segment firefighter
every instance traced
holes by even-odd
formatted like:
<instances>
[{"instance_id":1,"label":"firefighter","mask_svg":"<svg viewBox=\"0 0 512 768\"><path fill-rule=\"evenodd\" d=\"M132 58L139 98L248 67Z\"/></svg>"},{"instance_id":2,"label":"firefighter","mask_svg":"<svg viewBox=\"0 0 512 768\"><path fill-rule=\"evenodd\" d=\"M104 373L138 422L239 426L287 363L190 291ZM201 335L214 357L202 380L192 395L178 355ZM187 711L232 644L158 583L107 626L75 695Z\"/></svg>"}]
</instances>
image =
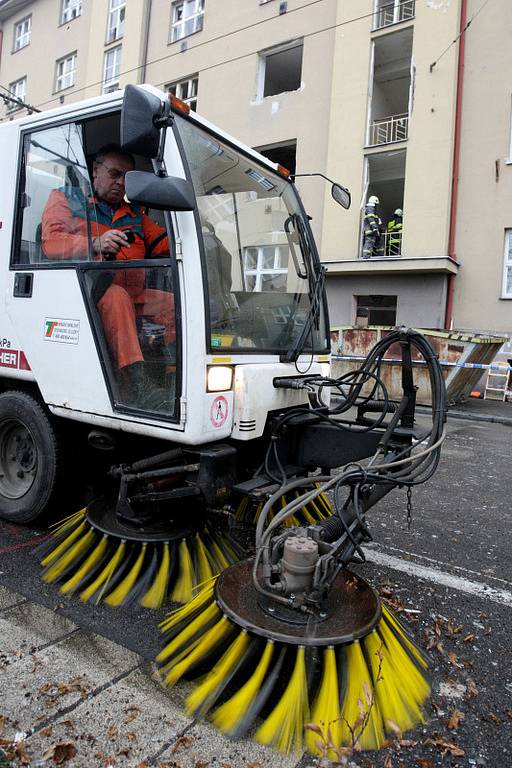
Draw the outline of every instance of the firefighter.
<instances>
[{"instance_id":1,"label":"firefighter","mask_svg":"<svg viewBox=\"0 0 512 768\"><path fill-rule=\"evenodd\" d=\"M402 226L403 214L403 210L399 208L394 211L394 217L387 223L388 245L388 255L393 256L401 254Z\"/></svg>"},{"instance_id":2,"label":"firefighter","mask_svg":"<svg viewBox=\"0 0 512 768\"><path fill-rule=\"evenodd\" d=\"M147 245L165 232L138 207L125 201L125 174L134 168L134 158L113 143L99 150L93 165L94 198L88 199L75 187L52 190L44 210L42 220L42 247L45 256L52 259L87 258L90 234L93 258L103 260L123 260L144 259ZM172 293L144 287L145 271L137 269L116 270L113 278L95 298L109 347L120 374L120 381L136 403L156 407L156 401L162 394L160 390L156 392L144 375L143 356L139 340L136 319L140 317L150 318L154 323L163 327L163 339L169 349L173 349L176 339L174 297ZM169 252L168 238L164 237L152 250L155 255Z\"/></svg>"},{"instance_id":3,"label":"firefighter","mask_svg":"<svg viewBox=\"0 0 512 768\"><path fill-rule=\"evenodd\" d=\"M373 195L369 197L365 207L362 258L367 259L384 255L382 239L382 222L377 211L377 207L379 204L379 198Z\"/></svg>"}]
</instances>

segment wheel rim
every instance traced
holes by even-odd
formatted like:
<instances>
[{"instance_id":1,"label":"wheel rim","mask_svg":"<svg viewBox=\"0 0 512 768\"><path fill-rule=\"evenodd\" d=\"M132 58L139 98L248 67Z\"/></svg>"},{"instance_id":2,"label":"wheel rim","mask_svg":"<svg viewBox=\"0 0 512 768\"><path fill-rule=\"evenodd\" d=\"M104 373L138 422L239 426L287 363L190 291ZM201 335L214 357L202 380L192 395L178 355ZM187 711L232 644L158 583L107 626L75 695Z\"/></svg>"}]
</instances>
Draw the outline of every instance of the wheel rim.
<instances>
[{"instance_id":1,"label":"wheel rim","mask_svg":"<svg viewBox=\"0 0 512 768\"><path fill-rule=\"evenodd\" d=\"M37 467L37 450L31 433L23 423L17 420L5 420L0 425L0 494L10 499L19 499L27 493L34 483Z\"/></svg>"}]
</instances>

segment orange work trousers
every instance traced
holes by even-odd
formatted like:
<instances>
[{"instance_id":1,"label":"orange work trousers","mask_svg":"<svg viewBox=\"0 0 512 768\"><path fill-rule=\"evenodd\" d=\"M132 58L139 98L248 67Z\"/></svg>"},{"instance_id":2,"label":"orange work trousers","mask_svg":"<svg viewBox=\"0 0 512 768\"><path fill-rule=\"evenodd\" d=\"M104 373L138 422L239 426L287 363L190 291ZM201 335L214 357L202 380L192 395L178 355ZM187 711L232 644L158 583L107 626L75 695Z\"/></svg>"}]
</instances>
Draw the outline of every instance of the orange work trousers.
<instances>
[{"instance_id":1,"label":"orange work trousers","mask_svg":"<svg viewBox=\"0 0 512 768\"><path fill-rule=\"evenodd\" d=\"M139 341L136 323L136 318L144 316L165 327L164 338L166 344L176 341L175 309L173 293L152 289L145 289L138 295L132 298L122 286L112 284L97 304L107 342L119 369L144 360Z\"/></svg>"}]
</instances>

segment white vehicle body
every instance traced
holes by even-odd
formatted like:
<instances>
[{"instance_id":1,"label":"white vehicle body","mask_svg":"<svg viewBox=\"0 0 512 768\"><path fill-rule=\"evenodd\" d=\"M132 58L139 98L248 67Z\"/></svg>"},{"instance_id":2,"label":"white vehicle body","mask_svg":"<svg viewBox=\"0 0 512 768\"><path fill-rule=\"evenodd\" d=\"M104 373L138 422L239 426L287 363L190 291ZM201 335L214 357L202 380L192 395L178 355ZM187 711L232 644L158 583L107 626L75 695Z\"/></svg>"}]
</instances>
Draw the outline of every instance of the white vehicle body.
<instances>
[{"instance_id":1,"label":"white vehicle body","mask_svg":"<svg viewBox=\"0 0 512 768\"><path fill-rule=\"evenodd\" d=\"M262 435L268 412L307 402L304 392L273 388L273 380L280 376L320 373L328 357L328 336L325 316L320 349L310 349L293 363L280 362L280 353L253 349L213 349L207 337L208 319L205 307L205 274L196 211L176 211L169 214L174 232L181 333L178 342L181 357L176 384L178 395L175 420L121 407L105 373L105 361L91 322L91 312L80 276L89 265L75 265L64 262L45 264L31 258L36 245L30 241L25 263L17 263L16 250L20 248L20 233L14 230L21 206L25 211L24 227L35 229L43 214L42 190L52 189L52 174L32 163L29 182L24 162L24 141L54 127L120 113L124 92L119 92L24 118L0 126L0 174L4 182L0 189L0 262L2 293L0 308L0 381L3 390L15 388L18 381L34 387L53 415L109 429L160 438L185 445L197 445L229 438L248 440ZM276 166L194 114L187 122L232 147L263 168L263 173L276 174ZM176 133L168 127L163 159L168 174L180 179L188 179ZM208 391L207 378L210 366L233 367L233 381L224 390ZM165 101L166 95L146 85L144 89ZM39 191L33 197L22 190L24 184Z\"/></svg>"}]
</instances>

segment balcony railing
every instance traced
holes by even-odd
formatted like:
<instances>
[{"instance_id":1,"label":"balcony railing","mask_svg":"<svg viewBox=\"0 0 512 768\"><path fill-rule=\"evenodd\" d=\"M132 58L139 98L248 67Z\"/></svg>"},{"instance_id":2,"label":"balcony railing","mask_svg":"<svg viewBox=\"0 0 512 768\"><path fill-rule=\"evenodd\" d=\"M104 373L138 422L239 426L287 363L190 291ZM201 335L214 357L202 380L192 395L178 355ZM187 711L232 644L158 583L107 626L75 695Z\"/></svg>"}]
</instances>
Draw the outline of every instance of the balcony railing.
<instances>
[{"instance_id":1,"label":"balcony railing","mask_svg":"<svg viewBox=\"0 0 512 768\"><path fill-rule=\"evenodd\" d=\"M415 0L403 0L399 3L391 2L383 5L376 11L375 16L373 29L376 30L401 22L414 18L415 12Z\"/></svg>"},{"instance_id":2,"label":"balcony railing","mask_svg":"<svg viewBox=\"0 0 512 768\"><path fill-rule=\"evenodd\" d=\"M402 244L402 232L394 232L394 233L385 231L380 236L379 240L375 242L371 254L363 252L366 251L364 241L361 253L359 257L361 260L376 258L396 258L401 256Z\"/></svg>"},{"instance_id":3,"label":"balcony railing","mask_svg":"<svg viewBox=\"0 0 512 768\"><path fill-rule=\"evenodd\" d=\"M372 146L391 143L392 142L403 141L408 138L408 131L409 117L408 113L404 113L383 118L373 121L370 132L369 146Z\"/></svg>"}]
</instances>

